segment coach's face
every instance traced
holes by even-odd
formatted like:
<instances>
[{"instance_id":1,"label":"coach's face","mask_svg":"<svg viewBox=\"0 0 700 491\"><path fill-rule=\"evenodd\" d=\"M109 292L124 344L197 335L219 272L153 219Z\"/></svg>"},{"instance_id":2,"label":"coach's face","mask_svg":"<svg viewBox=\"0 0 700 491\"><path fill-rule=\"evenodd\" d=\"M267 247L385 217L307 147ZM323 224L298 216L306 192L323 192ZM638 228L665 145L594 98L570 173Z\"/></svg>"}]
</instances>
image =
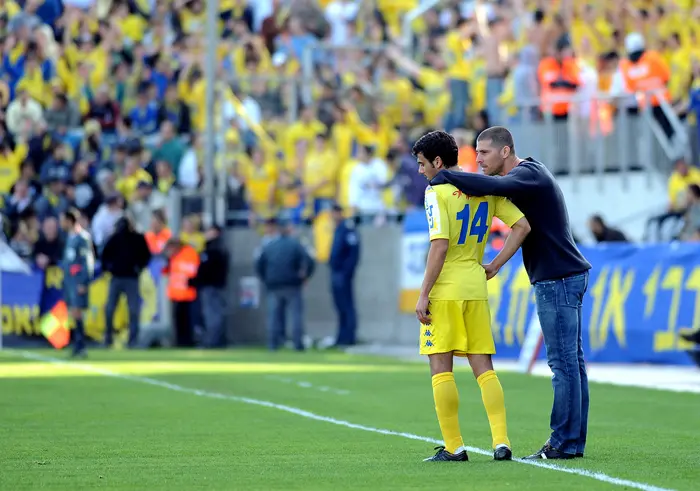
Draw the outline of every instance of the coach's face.
<instances>
[{"instance_id":1,"label":"coach's face","mask_svg":"<svg viewBox=\"0 0 700 491\"><path fill-rule=\"evenodd\" d=\"M432 163L422 154L422 152L417 154L417 161L419 165L419 173L423 175L428 180L433 179L438 172L442 169L442 161L440 157L436 157L436 158Z\"/></svg>"},{"instance_id":2,"label":"coach's face","mask_svg":"<svg viewBox=\"0 0 700 491\"><path fill-rule=\"evenodd\" d=\"M477 164L482 168L484 174L492 176L502 174L504 173L504 166L506 158L510 155L510 147L505 147L499 148L493 145L493 141L489 139L487 140L481 140L477 141L476 152L477 155L476 160Z\"/></svg>"}]
</instances>

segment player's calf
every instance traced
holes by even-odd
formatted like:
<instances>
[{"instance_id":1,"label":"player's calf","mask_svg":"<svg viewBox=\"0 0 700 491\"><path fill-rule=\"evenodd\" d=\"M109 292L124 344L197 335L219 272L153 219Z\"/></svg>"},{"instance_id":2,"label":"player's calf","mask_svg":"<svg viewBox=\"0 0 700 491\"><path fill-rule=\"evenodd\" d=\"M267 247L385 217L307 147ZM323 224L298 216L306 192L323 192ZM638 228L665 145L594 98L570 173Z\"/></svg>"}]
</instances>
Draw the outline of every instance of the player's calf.
<instances>
[{"instance_id":1,"label":"player's calf","mask_svg":"<svg viewBox=\"0 0 700 491\"><path fill-rule=\"evenodd\" d=\"M468 354L469 361L481 391L482 399L488 418L491 430L494 453L494 460L512 460L512 453L507 435L506 413L503 389L492 365L491 354Z\"/></svg>"}]
</instances>

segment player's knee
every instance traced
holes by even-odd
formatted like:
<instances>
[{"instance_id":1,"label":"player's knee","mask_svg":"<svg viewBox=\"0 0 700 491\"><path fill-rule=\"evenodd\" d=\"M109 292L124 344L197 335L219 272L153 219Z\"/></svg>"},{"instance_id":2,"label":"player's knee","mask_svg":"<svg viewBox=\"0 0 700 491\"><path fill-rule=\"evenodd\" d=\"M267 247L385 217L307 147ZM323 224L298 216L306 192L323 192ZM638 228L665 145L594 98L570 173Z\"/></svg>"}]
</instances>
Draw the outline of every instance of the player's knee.
<instances>
[{"instance_id":1,"label":"player's knee","mask_svg":"<svg viewBox=\"0 0 700 491\"><path fill-rule=\"evenodd\" d=\"M491 355L483 354L468 354L467 356L475 378L477 378L484 373L488 371L493 370L493 366L492 362Z\"/></svg>"},{"instance_id":2,"label":"player's knee","mask_svg":"<svg viewBox=\"0 0 700 491\"><path fill-rule=\"evenodd\" d=\"M449 372L453 372L453 355L452 351L447 353L441 353L433 354L429 355L430 366L431 372L431 376L434 376L440 373Z\"/></svg>"}]
</instances>

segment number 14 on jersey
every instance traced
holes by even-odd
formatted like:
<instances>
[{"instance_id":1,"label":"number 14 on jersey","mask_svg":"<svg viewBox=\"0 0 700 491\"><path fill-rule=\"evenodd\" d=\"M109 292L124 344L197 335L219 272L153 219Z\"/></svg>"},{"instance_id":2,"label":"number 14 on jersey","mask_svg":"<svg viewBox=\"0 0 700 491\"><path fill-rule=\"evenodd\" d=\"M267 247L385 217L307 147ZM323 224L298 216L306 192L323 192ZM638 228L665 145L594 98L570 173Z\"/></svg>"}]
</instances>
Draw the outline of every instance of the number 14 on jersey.
<instances>
[{"instance_id":1,"label":"number 14 on jersey","mask_svg":"<svg viewBox=\"0 0 700 491\"><path fill-rule=\"evenodd\" d=\"M482 243L489 229L488 218L489 213L488 206L488 202L484 201L478 205L473 217L471 219L470 207L467 203L463 208L456 216L457 220L461 222L460 234L457 244L462 246L466 241L467 235L477 237L477 243Z\"/></svg>"}]
</instances>

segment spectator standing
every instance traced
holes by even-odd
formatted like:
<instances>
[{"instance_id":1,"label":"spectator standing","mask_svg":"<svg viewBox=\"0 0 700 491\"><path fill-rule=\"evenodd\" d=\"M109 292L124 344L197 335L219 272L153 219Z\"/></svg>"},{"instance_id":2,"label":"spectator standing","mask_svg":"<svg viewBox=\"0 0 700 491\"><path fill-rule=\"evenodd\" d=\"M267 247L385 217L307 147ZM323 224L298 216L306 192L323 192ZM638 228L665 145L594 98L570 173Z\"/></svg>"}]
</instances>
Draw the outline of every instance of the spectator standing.
<instances>
[{"instance_id":1,"label":"spectator standing","mask_svg":"<svg viewBox=\"0 0 700 491\"><path fill-rule=\"evenodd\" d=\"M302 243L285 228L278 228L273 237L262 249L256 261L256 272L266 289L267 311L267 329L268 347L272 352L278 349L282 341L286 316L288 308L291 317L292 333L294 348L298 351L304 351L303 338L304 331L303 310L303 299L302 292L304 283L312 276L315 268L315 263ZM269 227L280 227L272 218L269 222Z\"/></svg>"},{"instance_id":2,"label":"spectator standing","mask_svg":"<svg viewBox=\"0 0 700 491\"><path fill-rule=\"evenodd\" d=\"M192 318L194 302L197 298L197 292L195 287L190 285L190 280L196 276L200 263L199 256L194 248L183 243L178 238L171 238L165 245L164 254L168 261L167 266L163 269L163 273L168 275L167 295L173 305L173 323L175 335L175 346L180 347L194 347L194 332Z\"/></svg>"},{"instance_id":3,"label":"spectator standing","mask_svg":"<svg viewBox=\"0 0 700 491\"><path fill-rule=\"evenodd\" d=\"M204 251L200 255L200 265L196 276L190 283L197 287L201 304L205 330L202 344L206 348L221 348L226 346L226 308L227 304L226 291L229 269L229 255L222 234L222 228L216 225L209 228L205 233L206 243Z\"/></svg>"},{"instance_id":4,"label":"spectator standing","mask_svg":"<svg viewBox=\"0 0 700 491\"><path fill-rule=\"evenodd\" d=\"M115 193L108 196L105 201L100 207L94 217L92 223L92 227L93 239L96 247L100 250L104 245L111 234L113 233L116 222L123 216L123 199L119 194Z\"/></svg>"},{"instance_id":5,"label":"spectator standing","mask_svg":"<svg viewBox=\"0 0 700 491\"><path fill-rule=\"evenodd\" d=\"M143 235L135 231L133 226L128 217L121 217L116 224L114 233L106 242L101 257L104 270L112 274L105 308L106 326L104 343L106 347L111 347L113 340L113 318L119 300L122 294L126 295L129 314L129 327L128 348L135 348L138 344L140 312L139 280L142 270L146 268L151 258L151 254Z\"/></svg>"},{"instance_id":6,"label":"spectator standing","mask_svg":"<svg viewBox=\"0 0 700 491\"><path fill-rule=\"evenodd\" d=\"M689 186L688 201L688 205L684 217L684 225L680 235L681 240L686 241L692 241L700 230L700 186L697 184L692 184Z\"/></svg>"},{"instance_id":7,"label":"spectator standing","mask_svg":"<svg viewBox=\"0 0 700 491\"><path fill-rule=\"evenodd\" d=\"M129 213L134 220L133 224L135 229L138 233L145 233L149 228L151 222L153 211L166 208L167 203L167 199L163 194L158 191L153 189L153 185L149 182L141 181L137 186L136 192L128 207Z\"/></svg>"},{"instance_id":8,"label":"spectator standing","mask_svg":"<svg viewBox=\"0 0 700 491\"><path fill-rule=\"evenodd\" d=\"M44 124L42 105L31 97L25 83L19 83L15 89L16 97L8 106L6 111L5 120L9 131L18 142L27 142L34 132L36 132L40 125Z\"/></svg>"},{"instance_id":9,"label":"spectator standing","mask_svg":"<svg viewBox=\"0 0 700 491\"><path fill-rule=\"evenodd\" d=\"M610 242L628 242L628 240L624 234L619 230L608 226L600 215L593 215L589 220L589 228L596 241L599 243Z\"/></svg>"},{"instance_id":10,"label":"spectator standing","mask_svg":"<svg viewBox=\"0 0 700 491\"><path fill-rule=\"evenodd\" d=\"M330 255L329 264L331 272L331 288L339 322L337 336L335 342L335 346L350 346L356 344L357 318L354 299L353 286L355 271L359 261L360 251L359 235L355 229L354 220L344 219L342 207L335 205L333 209L333 218L336 224Z\"/></svg>"},{"instance_id":11,"label":"spectator standing","mask_svg":"<svg viewBox=\"0 0 700 491\"><path fill-rule=\"evenodd\" d=\"M43 270L50 266L54 266L59 264L64 251L64 242L59 234L59 224L57 218L53 217L47 217L42 224L41 236L35 245L33 253L35 265Z\"/></svg>"}]
</instances>

